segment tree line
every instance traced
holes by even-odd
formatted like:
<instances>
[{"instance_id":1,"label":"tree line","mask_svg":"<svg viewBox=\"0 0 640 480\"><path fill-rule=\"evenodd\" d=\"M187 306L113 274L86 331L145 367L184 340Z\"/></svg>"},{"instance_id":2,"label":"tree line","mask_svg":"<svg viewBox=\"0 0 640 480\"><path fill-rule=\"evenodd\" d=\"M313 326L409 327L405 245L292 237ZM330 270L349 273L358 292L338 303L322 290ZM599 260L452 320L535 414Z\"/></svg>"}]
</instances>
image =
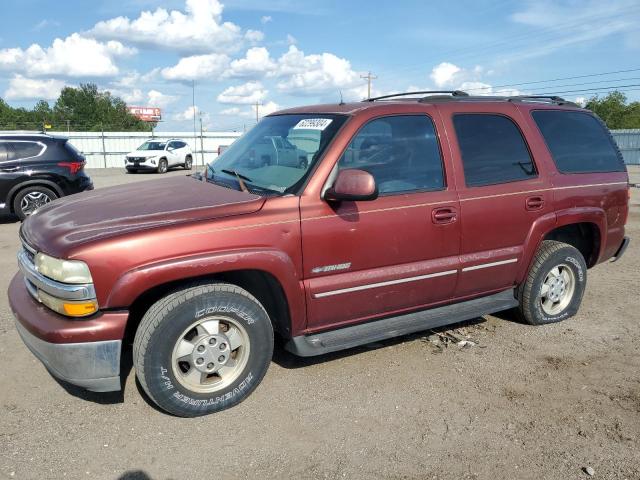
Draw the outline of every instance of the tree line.
<instances>
[{"instance_id":1,"label":"tree line","mask_svg":"<svg viewBox=\"0 0 640 480\"><path fill-rule=\"evenodd\" d=\"M96 84L82 84L78 87L67 87L63 88L57 100L51 106L48 101L39 100L32 109L10 107L4 99L0 98L0 130L43 130L64 131L70 129L89 131L99 131L103 130L118 131L147 131L156 126L140 120L128 112L125 101L107 91L100 91Z\"/></svg>"}]
</instances>

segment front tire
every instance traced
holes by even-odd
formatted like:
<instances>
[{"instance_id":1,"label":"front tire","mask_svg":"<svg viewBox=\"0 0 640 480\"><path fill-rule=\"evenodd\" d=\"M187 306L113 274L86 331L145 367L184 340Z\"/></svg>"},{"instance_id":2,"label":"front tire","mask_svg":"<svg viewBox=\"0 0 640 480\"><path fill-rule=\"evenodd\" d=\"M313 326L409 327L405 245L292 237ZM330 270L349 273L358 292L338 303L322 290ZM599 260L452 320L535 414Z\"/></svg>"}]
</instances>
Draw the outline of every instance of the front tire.
<instances>
[{"instance_id":1,"label":"front tire","mask_svg":"<svg viewBox=\"0 0 640 480\"><path fill-rule=\"evenodd\" d=\"M58 198L58 196L54 191L49 188L41 186L28 186L19 191L14 198L13 203L13 210L22 222L30 215L34 213L37 209Z\"/></svg>"},{"instance_id":2,"label":"front tire","mask_svg":"<svg viewBox=\"0 0 640 480\"><path fill-rule=\"evenodd\" d=\"M163 174L167 172L168 170L168 164L167 160L163 158L164 159L160 159L157 169L157 172L161 174Z\"/></svg>"},{"instance_id":3,"label":"front tire","mask_svg":"<svg viewBox=\"0 0 640 480\"><path fill-rule=\"evenodd\" d=\"M186 170L191 170L192 168L192 164L193 162L192 157L191 155L187 155L185 159L184 168Z\"/></svg>"},{"instance_id":4,"label":"front tire","mask_svg":"<svg viewBox=\"0 0 640 480\"><path fill-rule=\"evenodd\" d=\"M543 241L536 255L532 266L524 283L519 287L518 294L520 303L519 310L522 318L529 324L538 325L558 322L574 316L579 309L586 286L587 276L587 266L583 256L577 249L561 241Z\"/></svg>"},{"instance_id":5,"label":"front tire","mask_svg":"<svg viewBox=\"0 0 640 480\"><path fill-rule=\"evenodd\" d=\"M204 283L185 288L168 295L150 307L137 329L133 347L133 361L137 377L148 396L162 409L177 416L194 417L216 412L229 408L243 401L258 385L266 373L273 353L273 331L268 314L257 300L246 291L234 285L222 283Z\"/></svg>"}]
</instances>

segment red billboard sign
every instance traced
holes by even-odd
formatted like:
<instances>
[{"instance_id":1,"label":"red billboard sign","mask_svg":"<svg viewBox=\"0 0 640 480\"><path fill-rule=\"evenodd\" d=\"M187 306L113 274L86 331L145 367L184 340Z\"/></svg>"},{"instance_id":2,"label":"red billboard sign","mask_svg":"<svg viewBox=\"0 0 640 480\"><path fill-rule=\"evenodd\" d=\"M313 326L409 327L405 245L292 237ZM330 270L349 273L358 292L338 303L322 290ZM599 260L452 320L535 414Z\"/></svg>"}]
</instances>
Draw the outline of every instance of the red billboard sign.
<instances>
[{"instance_id":1,"label":"red billboard sign","mask_svg":"<svg viewBox=\"0 0 640 480\"><path fill-rule=\"evenodd\" d=\"M131 106L127 106L128 112L143 121L153 122L161 120L161 109L156 107L149 107Z\"/></svg>"}]
</instances>

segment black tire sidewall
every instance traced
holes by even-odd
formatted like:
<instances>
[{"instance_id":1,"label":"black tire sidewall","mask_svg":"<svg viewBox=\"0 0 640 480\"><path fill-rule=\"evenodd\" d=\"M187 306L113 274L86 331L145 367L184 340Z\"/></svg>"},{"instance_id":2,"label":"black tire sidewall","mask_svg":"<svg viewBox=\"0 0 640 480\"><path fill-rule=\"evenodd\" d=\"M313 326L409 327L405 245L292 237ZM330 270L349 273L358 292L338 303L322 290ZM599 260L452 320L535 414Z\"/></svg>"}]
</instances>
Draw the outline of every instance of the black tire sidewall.
<instances>
[{"instance_id":1,"label":"black tire sidewall","mask_svg":"<svg viewBox=\"0 0 640 480\"><path fill-rule=\"evenodd\" d=\"M530 318L534 319L534 324L545 324L558 322L574 316L577 312L580 306L586 288L587 276L587 266L581 254L575 249L571 247L565 247L555 252L546 259L536 273L531 283L532 300L528 306ZM537 292L540 292L543 283L550 270L562 264L567 265L573 272L575 280L575 289L571 301L565 309L556 315L548 315L542 308Z\"/></svg>"},{"instance_id":2,"label":"black tire sidewall","mask_svg":"<svg viewBox=\"0 0 640 480\"><path fill-rule=\"evenodd\" d=\"M167 172L168 170L168 161L165 159L161 159L159 162L157 172L162 174ZM164 169L163 167L164 164Z\"/></svg>"},{"instance_id":3,"label":"black tire sidewall","mask_svg":"<svg viewBox=\"0 0 640 480\"><path fill-rule=\"evenodd\" d=\"M187 170L191 170L192 168L192 158L193 157L189 156L185 158L185 169Z\"/></svg>"},{"instance_id":4,"label":"black tire sidewall","mask_svg":"<svg viewBox=\"0 0 640 480\"><path fill-rule=\"evenodd\" d=\"M144 358L144 373L150 396L160 407L173 414L181 416L199 416L227 409L241 402L257 387L268 369L273 351L273 333L270 321L266 313L259 304L242 295L225 292L213 294L202 294L189 299L167 313L161 323L151 335ZM250 339L250 353L246 366L235 381L217 392L205 394L190 391L177 381L171 365L171 355L176 341L186 328L199 319L209 315L215 315L217 311L221 316L229 316L242 325L246 330Z\"/></svg>"},{"instance_id":5,"label":"black tire sidewall","mask_svg":"<svg viewBox=\"0 0 640 480\"><path fill-rule=\"evenodd\" d=\"M15 196L13 200L13 206L14 212L18 217L22 221L28 217L22 212L21 204L23 197L29 193L36 192L40 192L44 193L48 195L51 201L52 201L60 197L51 189L47 187L39 186L29 186L31 187L26 187L18 192Z\"/></svg>"}]
</instances>

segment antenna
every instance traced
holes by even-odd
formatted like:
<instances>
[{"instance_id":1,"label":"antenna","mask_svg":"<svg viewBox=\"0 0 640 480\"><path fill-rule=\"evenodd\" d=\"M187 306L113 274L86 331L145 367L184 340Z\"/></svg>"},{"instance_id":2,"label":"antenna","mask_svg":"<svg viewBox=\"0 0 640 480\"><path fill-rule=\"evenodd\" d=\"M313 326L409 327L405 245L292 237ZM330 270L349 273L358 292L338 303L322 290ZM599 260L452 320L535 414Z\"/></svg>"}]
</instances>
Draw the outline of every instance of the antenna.
<instances>
[{"instance_id":1,"label":"antenna","mask_svg":"<svg viewBox=\"0 0 640 480\"><path fill-rule=\"evenodd\" d=\"M345 104L343 100L343 96L342 91L343 90L339 89L340 100L339 105L343 105Z\"/></svg>"}]
</instances>

